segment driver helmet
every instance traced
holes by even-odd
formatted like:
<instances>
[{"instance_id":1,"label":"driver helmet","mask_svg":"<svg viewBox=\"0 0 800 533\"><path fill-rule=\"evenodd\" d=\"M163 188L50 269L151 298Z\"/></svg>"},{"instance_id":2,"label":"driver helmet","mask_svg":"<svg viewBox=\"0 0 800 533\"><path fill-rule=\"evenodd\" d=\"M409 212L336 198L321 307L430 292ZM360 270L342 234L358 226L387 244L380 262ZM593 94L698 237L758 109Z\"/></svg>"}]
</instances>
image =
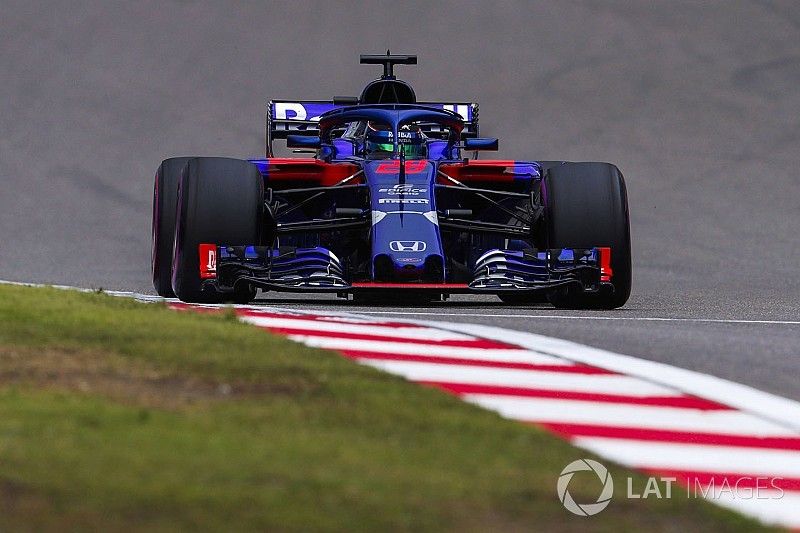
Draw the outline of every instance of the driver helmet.
<instances>
[{"instance_id":1,"label":"driver helmet","mask_svg":"<svg viewBox=\"0 0 800 533\"><path fill-rule=\"evenodd\" d=\"M380 155L391 156L394 151L393 133L387 125L371 122L367 122L367 152L371 155ZM409 158L421 158L425 157L426 149L425 141L426 137L419 127L412 127L404 124L398 133L400 143L405 156Z\"/></svg>"}]
</instances>

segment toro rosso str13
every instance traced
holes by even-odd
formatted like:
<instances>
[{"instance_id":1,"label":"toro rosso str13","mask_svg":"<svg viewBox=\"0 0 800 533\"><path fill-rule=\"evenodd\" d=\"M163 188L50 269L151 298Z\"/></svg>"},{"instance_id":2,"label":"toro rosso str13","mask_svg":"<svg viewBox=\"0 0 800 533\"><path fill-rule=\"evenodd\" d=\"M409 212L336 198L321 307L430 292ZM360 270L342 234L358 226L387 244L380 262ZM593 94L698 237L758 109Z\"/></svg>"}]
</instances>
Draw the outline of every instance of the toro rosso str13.
<instances>
[{"instance_id":1,"label":"toro rosso str13","mask_svg":"<svg viewBox=\"0 0 800 533\"><path fill-rule=\"evenodd\" d=\"M248 302L258 291L325 292L356 298L409 296L421 299L441 299L455 293L492 294L507 302L549 302L560 308L617 308L627 301L632 283L629 220L625 184L619 169L611 164L552 161L478 160L478 151L497 151L498 139L479 137L477 103L418 102L413 88L393 75L396 64L416 64L416 55L361 55L361 63L383 65L383 75L366 86L359 97L338 97L330 101L271 101L267 110L266 157L247 160L212 157L180 157L164 160L156 172L153 217L152 274L157 294L193 302ZM273 140L285 140L288 147L312 157L273 157Z\"/></svg>"}]
</instances>

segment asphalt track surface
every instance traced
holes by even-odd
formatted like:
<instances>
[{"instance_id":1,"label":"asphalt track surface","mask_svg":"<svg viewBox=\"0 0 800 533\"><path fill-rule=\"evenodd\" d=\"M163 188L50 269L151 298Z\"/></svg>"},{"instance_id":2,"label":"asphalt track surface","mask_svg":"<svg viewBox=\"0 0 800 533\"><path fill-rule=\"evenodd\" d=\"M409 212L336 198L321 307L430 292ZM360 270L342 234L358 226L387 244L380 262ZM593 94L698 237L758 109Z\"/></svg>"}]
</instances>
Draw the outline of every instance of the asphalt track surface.
<instances>
[{"instance_id":1,"label":"asphalt track surface","mask_svg":"<svg viewBox=\"0 0 800 533\"><path fill-rule=\"evenodd\" d=\"M800 4L793 2L495 2L239 3L201 2L44 2L5 0L0 25L0 278L150 292L149 270L152 176L161 158L178 155L254 156L263 154L263 107L269 98L320 98L357 93L377 70L356 63L359 52L419 53L419 66L397 68L424 99L480 101L482 132L502 138L499 158L601 160L617 163L628 180L634 245L634 292L626 308L611 312L564 312L536 306L509 307L491 298L459 298L438 305L363 307L336 300L267 297L262 302L286 307L317 308L487 324L548 335L708 373L800 400L800 75Z\"/></svg>"}]
</instances>

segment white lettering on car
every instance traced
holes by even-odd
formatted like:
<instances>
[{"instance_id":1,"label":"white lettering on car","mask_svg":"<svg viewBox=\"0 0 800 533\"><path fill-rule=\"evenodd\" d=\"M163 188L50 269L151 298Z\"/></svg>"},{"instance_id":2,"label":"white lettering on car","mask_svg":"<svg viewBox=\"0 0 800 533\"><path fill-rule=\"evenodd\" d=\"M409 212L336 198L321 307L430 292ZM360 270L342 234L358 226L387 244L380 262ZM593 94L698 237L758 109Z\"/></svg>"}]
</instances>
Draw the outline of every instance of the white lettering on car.
<instances>
[{"instance_id":1,"label":"white lettering on car","mask_svg":"<svg viewBox=\"0 0 800 533\"><path fill-rule=\"evenodd\" d=\"M402 203L413 204L428 204L430 200L426 199L411 199L389 198L380 198L378 201L379 204L398 204Z\"/></svg>"},{"instance_id":2,"label":"white lettering on car","mask_svg":"<svg viewBox=\"0 0 800 533\"><path fill-rule=\"evenodd\" d=\"M300 103L284 102L274 102L275 110L275 119L282 120L292 119L295 120L305 120L307 116L307 112L304 106ZM288 116L288 112L294 113L292 117Z\"/></svg>"}]
</instances>

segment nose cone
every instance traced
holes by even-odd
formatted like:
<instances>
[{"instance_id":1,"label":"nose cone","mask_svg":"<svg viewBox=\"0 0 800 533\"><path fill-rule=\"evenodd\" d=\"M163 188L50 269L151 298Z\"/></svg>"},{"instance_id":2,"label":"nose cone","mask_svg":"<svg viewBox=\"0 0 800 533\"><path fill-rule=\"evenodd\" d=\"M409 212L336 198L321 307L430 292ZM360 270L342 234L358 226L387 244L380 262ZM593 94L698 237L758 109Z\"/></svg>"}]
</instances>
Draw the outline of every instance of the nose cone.
<instances>
[{"instance_id":1,"label":"nose cone","mask_svg":"<svg viewBox=\"0 0 800 533\"><path fill-rule=\"evenodd\" d=\"M436 172L434 164L426 160L407 160L401 174L399 160L369 161L365 166L365 175L370 188L373 218L372 237L372 272L374 281L431 282L444 282L444 262L436 210L434 189Z\"/></svg>"}]
</instances>

